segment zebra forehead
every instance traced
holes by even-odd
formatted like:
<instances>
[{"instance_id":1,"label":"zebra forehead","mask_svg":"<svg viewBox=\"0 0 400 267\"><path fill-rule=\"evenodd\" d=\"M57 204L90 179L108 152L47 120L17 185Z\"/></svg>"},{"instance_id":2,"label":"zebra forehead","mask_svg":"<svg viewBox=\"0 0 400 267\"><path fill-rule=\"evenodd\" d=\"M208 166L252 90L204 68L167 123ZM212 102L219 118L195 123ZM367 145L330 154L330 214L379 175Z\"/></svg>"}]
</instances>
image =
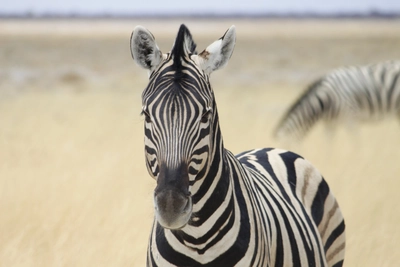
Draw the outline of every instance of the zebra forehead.
<instances>
[{"instance_id":1,"label":"zebra forehead","mask_svg":"<svg viewBox=\"0 0 400 267\"><path fill-rule=\"evenodd\" d=\"M165 112L178 113L182 112L186 113L191 112L198 113L201 109L205 109L208 105L207 100L202 98L192 97L194 96L188 96L188 94L183 93L180 91L179 93L171 92L167 95L164 98L159 104L160 106L161 104L160 111Z\"/></svg>"},{"instance_id":2,"label":"zebra forehead","mask_svg":"<svg viewBox=\"0 0 400 267\"><path fill-rule=\"evenodd\" d=\"M158 83L155 81L149 83L153 85L146 88L142 95L143 105L147 107L161 105L165 107L170 106L172 102L176 102L178 106L202 106L205 108L212 106L214 97L211 88L208 88L206 83L200 84L192 79L188 77L176 80L172 77L171 77Z\"/></svg>"}]
</instances>

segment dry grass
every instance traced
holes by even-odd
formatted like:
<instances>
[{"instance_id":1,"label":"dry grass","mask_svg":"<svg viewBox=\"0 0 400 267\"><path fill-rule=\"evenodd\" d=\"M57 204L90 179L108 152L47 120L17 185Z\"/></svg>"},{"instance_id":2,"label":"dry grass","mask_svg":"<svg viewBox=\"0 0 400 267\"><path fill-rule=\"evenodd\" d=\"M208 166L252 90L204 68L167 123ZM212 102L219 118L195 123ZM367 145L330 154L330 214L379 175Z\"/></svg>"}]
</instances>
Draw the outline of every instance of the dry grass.
<instances>
[{"instance_id":1,"label":"dry grass","mask_svg":"<svg viewBox=\"0 0 400 267\"><path fill-rule=\"evenodd\" d=\"M146 73L134 65L130 57L129 46L130 33L135 25L142 24L153 32L163 52L169 50L179 25L179 20L155 21L0 21L0 266L144 266L146 246L152 215L152 203L151 196L154 183L148 175L144 165L142 119L139 115L141 105L140 94L146 83ZM320 75L336 67L351 64L360 64L400 58L400 21L342 21L230 20L208 21L186 21L201 49L223 34L231 24L236 24L238 36L236 50L228 67L214 74L212 80L217 99L225 143L235 154L246 149L267 146L289 148L301 154L313 162L325 176L336 195L345 214L348 235L346 266L399 266L400 214L398 189L400 185L400 125L398 121L389 120L376 124L341 127L334 133L327 134L322 126L315 128L302 144L287 144L278 142L271 137L272 130L287 107L307 84Z\"/></svg>"}]
</instances>

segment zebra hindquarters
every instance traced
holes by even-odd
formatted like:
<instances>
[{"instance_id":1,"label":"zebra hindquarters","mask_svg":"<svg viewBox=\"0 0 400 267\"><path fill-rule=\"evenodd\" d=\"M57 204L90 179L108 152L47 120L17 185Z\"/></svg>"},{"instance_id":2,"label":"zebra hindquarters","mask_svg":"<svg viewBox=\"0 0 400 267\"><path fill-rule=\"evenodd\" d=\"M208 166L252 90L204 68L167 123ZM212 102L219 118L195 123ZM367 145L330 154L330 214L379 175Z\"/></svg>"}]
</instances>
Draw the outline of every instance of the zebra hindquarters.
<instances>
[{"instance_id":1,"label":"zebra hindquarters","mask_svg":"<svg viewBox=\"0 0 400 267\"><path fill-rule=\"evenodd\" d=\"M327 183L316 168L312 166L310 162L301 158L295 161L297 182L296 189L296 194L299 200L304 206L309 216L313 219L321 237L328 265L338 267L343 265L345 253L345 224L343 216L337 201Z\"/></svg>"},{"instance_id":2,"label":"zebra hindquarters","mask_svg":"<svg viewBox=\"0 0 400 267\"><path fill-rule=\"evenodd\" d=\"M293 237L290 241L286 240L284 246L298 249L287 251L286 255L295 255L290 253L299 251L302 260L293 262L294 266L323 266L338 267L343 265L345 250L345 226L343 217L335 198L330 190L328 185L320 173L311 163L295 153L279 149L268 148L249 151L237 155L238 159L251 170L258 173L265 178L265 188L273 189L264 196L270 201L281 207L289 207L293 212L286 212L282 210L281 216L274 217L271 221L282 219L296 223L287 223L287 228L282 227L280 233L286 230L293 232L285 235ZM294 237L293 234L296 230L303 237ZM270 254L272 264L277 258ZM259 176L254 175L254 180L260 182ZM286 225L286 223L278 222L273 225ZM270 199L272 195L280 197Z\"/></svg>"}]
</instances>

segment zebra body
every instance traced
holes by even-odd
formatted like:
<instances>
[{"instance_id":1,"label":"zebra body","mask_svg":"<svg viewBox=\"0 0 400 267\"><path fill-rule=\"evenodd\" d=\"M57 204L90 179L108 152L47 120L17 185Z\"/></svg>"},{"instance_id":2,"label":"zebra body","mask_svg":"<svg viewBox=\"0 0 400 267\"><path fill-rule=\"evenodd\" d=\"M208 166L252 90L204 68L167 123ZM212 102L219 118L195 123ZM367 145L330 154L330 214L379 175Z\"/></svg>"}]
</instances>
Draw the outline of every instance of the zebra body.
<instances>
[{"instance_id":1,"label":"zebra body","mask_svg":"<svg viewBox=\"0 0 400 267\"><path fill-rule=\"evenodd\" d=\"M195 51L195 45L187 28L182 24L170 54L162 54L156 44L153 35L141 26L135 28L131 40L131 52L136 63L150 71L150 81L142 96L145 119L145 143L146 165L150 175L158 182L154 194L155 218L149 241L146 266L343 266L345 238L344 220L335 198L319 172L308 161L291 152L275 149L260 149L248 151L235 156L224 148L215 99L209 81L210 73L226 64L233 51L235 40L235 30L233 26L219 39L198 55Z\"/></svg>"},{"instance_id":2,"label":"zebra body","mask_svg":"<svg viewBox=\"0 0 400 267\"><path fill-rule=\"evenodd\" d=\"M299 99L293 103L281 120L275 132L277 137L290 136L300 139L305 136L315 123L320 120L332 124L342 121L359 122L380 120L386 117L396 116L400 117L400 61L386 61L380 63L363 66L350 66L337 69L312 83Z\"/></svg>"}]
</instances>

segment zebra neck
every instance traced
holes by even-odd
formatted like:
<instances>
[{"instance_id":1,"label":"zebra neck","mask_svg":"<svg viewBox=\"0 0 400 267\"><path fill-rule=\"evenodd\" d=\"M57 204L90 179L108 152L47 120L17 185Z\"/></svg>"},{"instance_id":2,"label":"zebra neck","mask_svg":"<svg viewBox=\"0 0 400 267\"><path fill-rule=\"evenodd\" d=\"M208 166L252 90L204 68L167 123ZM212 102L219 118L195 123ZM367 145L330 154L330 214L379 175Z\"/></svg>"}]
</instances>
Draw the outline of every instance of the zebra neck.
<instances>
[{"instance_id":1,"label":"zebra neck","mask_svg":"<svg viewBox=\"0 0 400 267\"><path fill-rule=\"evenodd\" d=\"M212 143L214 144L209 157L208 165L204 174L197 185L196 183L192 189L191 188L193 205L193 225L201 225L211 217L225 202L229 201L232 196L232 188L230 184L229 174L229 170L226 159L226 151L224 148L220 129L217 122L214 126L212 137L214 139Z\"/></svg>"},{"instance_id":2,"label":"zebra neck","mask_svg":"<svg viewBox=\"0 0 400 267\"><path fill-rule=\"evenodd\" d=\"M212 156L208 171L205 175L200 186L196 192L192 197L193 203L193 215L189 224L180 230L180 233L175 235L180 239L181 244L185 244L195 254L208 254L208 257L213 258L213 251L220 253L225 250L231 250L234 241L240 239L243 234L240 230L240 226L243 214L238 205L236 196L234 192L234 177L236 174L232 172L232 165L236 165L237 161L230 151L224 148L220 130L216 127L214 136L215 144L213 153L209 156Z\"/></svg>"}]
</instances>

